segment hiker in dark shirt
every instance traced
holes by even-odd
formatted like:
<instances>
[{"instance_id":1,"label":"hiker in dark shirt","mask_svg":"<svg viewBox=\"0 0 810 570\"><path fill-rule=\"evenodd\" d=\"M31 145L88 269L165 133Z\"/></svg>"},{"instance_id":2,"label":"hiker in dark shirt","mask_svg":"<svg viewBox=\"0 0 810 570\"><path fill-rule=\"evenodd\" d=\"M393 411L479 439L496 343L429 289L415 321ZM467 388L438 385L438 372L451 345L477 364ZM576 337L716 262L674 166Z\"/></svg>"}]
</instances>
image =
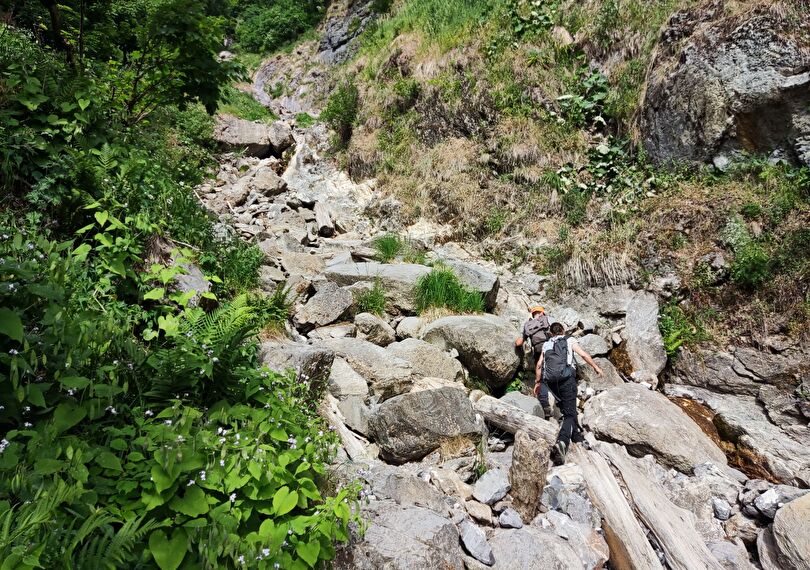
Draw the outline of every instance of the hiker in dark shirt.
<instances>
[{"instance_id":1,"label":"hiker in dark shirt","mask_svg":"<svg viewBox=\"0 0 810 570\"><path fill-rule=\"evenodd\" d=\"M570 442L578 443L584 440L577 418L576 399L577 395L575 353L579 355L599 376L603 376L603 371L573 337L565 336L564 327L559 323L553 323L550 327L551 338L543 343L536 367L536 382L534 390L535 395L540 393L542 386L547 386L555 398L562 413L563 419L557 439L552 452L552 457L556 465L563 465Z\"/></svg>"},{"instance_id":2,"label":"hiker in dark shirt","mask_svg":"<svg viewBox=\"0 0 810 570\"><path fill-rule=\"evenodd\" d=\"M523 330L522 337L515 340L516 347L522 347L527 340L530 341L532 350L532 363L535 365L539 357L542 344L549 338L549 320L545 312L544 307L537 305L530 308L531 316L524 325ZM543 384L539 393L539 399L546 419L550 418L551 414L551 408L549 399L547 386Z\"/></svg>"}]
</instances>

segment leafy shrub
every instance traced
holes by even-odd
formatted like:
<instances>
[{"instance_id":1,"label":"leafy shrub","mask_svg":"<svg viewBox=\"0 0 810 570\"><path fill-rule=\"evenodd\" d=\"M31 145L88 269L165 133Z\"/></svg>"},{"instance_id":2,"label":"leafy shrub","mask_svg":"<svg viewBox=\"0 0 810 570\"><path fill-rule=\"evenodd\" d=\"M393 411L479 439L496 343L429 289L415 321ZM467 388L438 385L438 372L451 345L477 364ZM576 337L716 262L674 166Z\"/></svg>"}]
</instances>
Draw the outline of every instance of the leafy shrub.
<instances>
[{"instance_id":1,"label":"leafy shrub","mask_svg":"<svg viewBox=\"0 0 810 570\"><path fill-rule=\"evenodd\" d=\"M386 234L375 239L372 243L373 248L377 251L377 259L382 263L387 263L395 259L405 248L405 243L400 237L394 234Z\"/></svg>"},{"instance_id":2,"label":"leafy shrub","mask_svg":"<svg viewBox=\"0 0 810 570\"><path fill-rule=\"evenodd\" d=\"M386 301L385 293L380 280L375 280L372 289L362 291L356 294L355 299L355 305L358 313L366 312L378 315L382 315L385 311Z\"/></svg>"},{"instance_id":3,"label":"leafy shrub","mask_svg":"<svg viewBox=\"0 0 810 570\"><path fill-rule=\"evenodd\" d=\"M741 214L748 219L754 219L760 216L762 209L761 204L754 202L749 202L744 205L741 209Z\"/></svg>"},{"instance_id":4,"label":"leafy shrub","mask_svg":"<svg viewBox=\"0 0 810 570\"><path fill-rule=\"evenodd\" d=\"M723 240L730 246L734 253L734 258L730 270L732 281L743 288L749 290L753 290L757 288L770 278L772 274L772 261L762 244L752 238L745 224L738 215L730 219L723 231Z\"/></svg>"},{"instance_id":5,"label":"leafy shrub","mask_svg":"<svg viewBox=\"0 0 810 570\"><path fill-rule=\"evenodd\" d=\"M224 277L223 288L232 293L241 292L255 288L258 284L258 269L264 262L266 257L263 251L256 245L249 245L239 239L235 239L220 249L217 261Z\"/></svg>"},{"instance_id":6,"label":"leafy shrub","mask_svg":"<svg viewBox=\"0 0 810 570\"><path fill-rule=\"evenodd\" d=\"M554 24L555 13L558 8L557 2L546 0L510 0L508 7L508 11L512 25L512 33L519 38L528 35L535 35L551 28Z\"/></svg>"},{"instance_id":7,"label":"leafy shrub","mask_svg":"<svg viewBox=\"0 0 810 570\"><path fill-rule=\"evenodd\" d=\"M455 273L450 268L438 266L432 269L429 273L418 280L414 289L414 295L417 311L422 312L431 308L446 308L458 313L481 313L485 311L485 303L481 294L475 291L471 291L462 285Z\"/></svg>"},{"instance_id":8,"label":"leafy shrub","mask_svg":"<svg viewBox=\"0 0 810 570\"><path fill-rule=\"evenodd\" d=\"M301 128L308 128L315 124L315 118L307 113L303 112L296 114L295 120L296 125Z\"/></svg>"},{"instance_id":9,"label":"leafy shrub","mask_svg":"<svg viewBox=\"0 0 810 570\"><path fill-rule=\"evenodd\" d=\"M278 0L270 4L258 3L251 5L243 12L242 17L236 28L236 40L243 49L254 52L271 52L298 38L301 34L315 26L321 19L324 9L324 2L317 0Z\"/></svg>"},{"instance_id":10,"label":"leafy shrub","mask_svg":"<svg viewBox=\"0 0 810 570\"><path fill-rule=\"evenodd\" d=\"M354 124L356 120L359 106L359 96L357 88L353 82L349 81L341 84L336 88L330 97L325 108L320 115L321 120L325 121L337 134L337 145L342 146L348 143L351 137Z\"/></svg>"},{"instance_id":11,"label":"leafy shrub","mask_svg":"<svg viewBox=\"0 0 810 570\"><path fill-rule=\"evenodd\" d=\"M586 126L598 123L604 123L603 111L610 87L607 78L597 70L591 70L585 65L580 65L572 78L571 85L573 92L556 98L566 118L575 126Z\"/></svg>"},{"instance_id":12,"label":"leafy shrub","mask_svg":"<svg viewBox=\"0 0 810 570\"><path fill-rule=\"evenodd\" d=\"M371 10L375 13L380 14L384 14L388 12L393 4L393 0L372 0L371 6Z\"/></svg>"},{"instance_id":13,"label":"leafy shrub","mask_svg":"<svg viewBox=\"0 0 810 570\"><path fill-rule=\"evenodd\" d=\"M659 319L659 329L662 335L666 352L669 357L675 357L683 344L689 345L710 339L702 320L686 313L678 303L676 299L662 307Z\"/></svg>"}]
</instances>

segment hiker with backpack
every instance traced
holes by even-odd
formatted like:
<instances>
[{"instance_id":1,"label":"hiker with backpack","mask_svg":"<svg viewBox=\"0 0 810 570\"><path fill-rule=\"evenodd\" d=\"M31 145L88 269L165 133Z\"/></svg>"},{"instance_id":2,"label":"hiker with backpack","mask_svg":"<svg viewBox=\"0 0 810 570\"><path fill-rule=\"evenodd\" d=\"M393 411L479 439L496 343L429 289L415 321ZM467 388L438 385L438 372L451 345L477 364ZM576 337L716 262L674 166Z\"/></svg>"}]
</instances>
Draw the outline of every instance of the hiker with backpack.
<instances>
[{"instance_id":1,"label":"hiker with backpack","mask_svg":"<svg viewBox=\"0 0 810 570\"><path fill-rule=\"evenodd\" d=\"M534 390L535 395L540 394L544 385L555 397L563 417L557 440L552 451L552 457L556 465L564 464L566 453L571 442L580 443L585 441L577 419L576 399L577 395L576 368L574 353L578 354L599 376L603 376L603 371L573 337L564 335L565 330L562 324L554 323L550 325L551 338L544 342L536 366L536 382Z\"/></svg>"},{"instance_id":2,"label":"hiker with backpack","mask_svg":"<svg viewBox=\"0 0 810 570\"><path fill-rule=\"evenodd\" d=\"M525 323L523 329L522 337L515 340L515 347L522 347L528 339L531 344L533 363L537 362L540 355L541 348L543 344L550 336L549 331L550 323L543 307L538 305L530 308L531 317ZM547 386L543 384L540 389L539 398L546 419L551 418L551 408L549 399Z\"/></svg>"}]
</instances>

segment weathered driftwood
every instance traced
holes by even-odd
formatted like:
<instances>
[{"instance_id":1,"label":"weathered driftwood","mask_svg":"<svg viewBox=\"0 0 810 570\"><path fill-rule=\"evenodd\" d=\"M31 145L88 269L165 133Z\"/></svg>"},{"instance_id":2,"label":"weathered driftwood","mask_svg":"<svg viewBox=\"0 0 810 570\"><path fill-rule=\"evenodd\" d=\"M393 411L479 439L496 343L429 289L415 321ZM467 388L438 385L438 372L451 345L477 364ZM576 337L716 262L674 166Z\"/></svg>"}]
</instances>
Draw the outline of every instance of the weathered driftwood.
<instances>
[{"instance_id":1,"label":"weathered driftwood","mask_svg":"<svg viewBox=\"0 0 810 570\"><path fill-rule=\"evenodd\" d=\"M586 450L578 446L573 446L567 457L582 469L591 500L602 514L605 538L609 546L611 567L621 570L658 570L662 568L657 556L646 537L646 532L637 520L607 462L596 452Z\"/></svg>"},{"instance_id":2,"label":"weathered driftwood","mask_svg":"<svg viewBox=\"0 0 810 570\"><path fill-rule=\"evenodd\" d=\"M525 431L530 438L538 440L544 440L550 444L556 442L557 430L550 422L527 413L520 409L490 396L484 395L479 391L474 391L469 395L475 410L482 415L487 422L503 430L513 434L520 430Z\"/></svg>"},{"instance_id":3,"label":"weathered driftwood","mask_svg":"<svg viewBox=\"0 0 810 570\"><path fill-rule=\"evenodd\" d=\"M334 234L335 230L329 211L325 205L320 202L316 202L314 206L315 221L319 236L330 237Z\"/></svg>"},{"instance_id":4,"label":"weathered driftwood","mask_svg":"<svg viewBox=\"0 0 810 570\"><path fill-rule=\"evenodd\" d=\"M327 394L320 407L321 414L327 421L330 425L334 427L349 457L353 461L367 460L371 459L362 442L345 424L342 415L337 406L338 402L331 394Z\"/></svg>"},{"instance_id":5,"label":"weathered driftwood","mask_svg":"<svg viewBox=\"0 0 810 570\"><path fill-rule=\"evenodd\" d=\"M618 471L632 499L637 515L644 524L655 536L666 556L667 565L674 570L722 570L722 566L707 548L701 536L695 528L693 515L672 503L667 497L664 489L635 466L624 448L618 446L601 443L597 449Z\"/></svg>"}]
</instances>

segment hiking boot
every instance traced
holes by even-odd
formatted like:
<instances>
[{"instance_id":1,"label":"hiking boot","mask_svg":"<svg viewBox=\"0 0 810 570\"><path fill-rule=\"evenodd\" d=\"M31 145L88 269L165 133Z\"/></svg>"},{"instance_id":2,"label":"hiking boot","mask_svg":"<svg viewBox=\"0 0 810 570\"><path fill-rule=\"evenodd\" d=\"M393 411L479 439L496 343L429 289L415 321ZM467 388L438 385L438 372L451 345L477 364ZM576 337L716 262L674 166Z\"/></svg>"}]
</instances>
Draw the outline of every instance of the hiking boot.
<instances>
[{"instance_id":1,"label":"hiking boot","mask_svg":"<svg viewBox=\"0 0 810 570\"><path fill-rule=\"evenodd\" d=\"M544 415L544 419L549 420L552 416L552 408L549 406L545 406L543 408L542 407Z\"/></svg>"},{"instance_id":2,"label":"hiking boot","mask_svg":"<svg viewBox=\"0 0 810 570\"><path fill-rule=\"evenodd\" d=\"M552 458L554 465L559 466L565 464L565 457L567 452L567 448L566 444L562 441L557 441L554 446L552 450Z\"/></svg>"}]
</instances>

